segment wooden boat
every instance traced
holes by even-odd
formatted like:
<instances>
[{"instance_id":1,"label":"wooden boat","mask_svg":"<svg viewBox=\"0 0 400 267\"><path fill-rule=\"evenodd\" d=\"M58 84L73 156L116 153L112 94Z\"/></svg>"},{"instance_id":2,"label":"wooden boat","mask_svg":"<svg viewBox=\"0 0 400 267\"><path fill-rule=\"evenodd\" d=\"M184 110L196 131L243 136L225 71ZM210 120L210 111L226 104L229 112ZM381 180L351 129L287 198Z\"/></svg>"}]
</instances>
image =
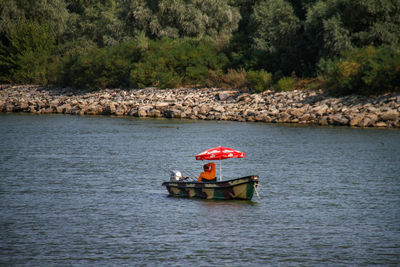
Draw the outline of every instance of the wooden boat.
<instances>
[{"instance_id":1,"label":"wooden boat","mask_svg":"<svg viewBox=\"0 0 400 267\"><path fill-rule=\"evenodd\" d=\"M197 198L210 199L218 199L225 200L234 199L251 200L258 184L258 176L254 175L230 180L213 182L182 181L175 181L165 182L161 185L166 186L170 196L191 198L193 197Z\"/></svg>"}]
</instances>

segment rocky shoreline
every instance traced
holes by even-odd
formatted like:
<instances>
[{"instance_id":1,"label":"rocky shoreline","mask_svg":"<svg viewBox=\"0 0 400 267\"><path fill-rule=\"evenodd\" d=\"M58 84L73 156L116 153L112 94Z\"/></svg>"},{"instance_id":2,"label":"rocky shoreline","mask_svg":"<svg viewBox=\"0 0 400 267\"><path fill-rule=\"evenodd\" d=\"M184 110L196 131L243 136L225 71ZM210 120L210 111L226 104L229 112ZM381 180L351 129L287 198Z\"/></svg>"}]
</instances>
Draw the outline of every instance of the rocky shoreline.
<instances>
[{"instance_id":1,"label":"rocky shoreline","mask_svg":"<svg viewBox=\"0 0 400 267\"><path fill-rule=\"evenodd\" d=\"M268 91L257 94L232 90L226 90L211 88L186 88L161 90L156 88L134 89L130 90L114 89L107 89L99 91L78 91L67 88L40 87L32 85L19 86L1 85L0 90L0 112L28 112L38 114L58 113L80 115L106 115L148 117L180 118L210 120L224 120L275 123L291 123L325 125L338 125L358 127L393 127L400 128L400 94L396 93L370 97L357 96L335 97L330 97L320 92L310 91L300 91L278 92Z\"/></svg>"}]
</instances>

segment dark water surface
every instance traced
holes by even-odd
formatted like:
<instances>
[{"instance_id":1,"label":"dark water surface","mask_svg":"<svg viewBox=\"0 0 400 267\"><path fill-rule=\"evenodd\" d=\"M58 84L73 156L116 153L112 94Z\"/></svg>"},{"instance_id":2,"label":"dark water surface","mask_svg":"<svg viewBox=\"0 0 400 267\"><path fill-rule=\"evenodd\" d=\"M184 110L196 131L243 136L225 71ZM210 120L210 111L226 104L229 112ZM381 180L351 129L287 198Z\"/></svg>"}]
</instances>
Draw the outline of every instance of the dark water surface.
<instances>
[{"instance_id":1,"label":"dark water surface","mask_svg":"<svg viewBox=\"0 0 400 267\"><path fill-rule=\"evenodd\" d=\"M299 127L249 123L77 116L1 114L0 120L0 265L51 266L239 266L311 266L315 265L334 266L364 265L395 266L400 264L400 129L353 129L349 128ZM260 175L261 184L260 199L254 196L253 201L208 201L167 197L167 191L160 184L169 179L169 170L177 169L188 175L199 175L203 163L194 159L194 155L219 144L246 152L246 158L222 161L223 175L225 179L254 174Z\"/></svg>"}]
</instances>

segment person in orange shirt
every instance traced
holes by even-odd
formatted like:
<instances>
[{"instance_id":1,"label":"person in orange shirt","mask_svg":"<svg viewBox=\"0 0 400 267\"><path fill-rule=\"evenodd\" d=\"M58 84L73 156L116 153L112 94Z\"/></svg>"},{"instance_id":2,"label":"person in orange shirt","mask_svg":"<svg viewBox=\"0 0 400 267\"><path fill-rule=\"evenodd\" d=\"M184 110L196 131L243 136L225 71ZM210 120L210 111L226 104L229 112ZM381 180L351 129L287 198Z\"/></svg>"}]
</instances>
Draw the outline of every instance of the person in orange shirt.
<instances>
[{"instance_id":1,"label":"person in orange shirt","mask_svg":"<svg viewBox=\"0 0 400 267\"><path fill-rule=\"evenodd\" d=\"M204 171L201 173L198 179L199 182L216 182L216 176L215 178L216 171L216 167L214 163L208 163L203 166Z\"/></svg>"}]
</instances>

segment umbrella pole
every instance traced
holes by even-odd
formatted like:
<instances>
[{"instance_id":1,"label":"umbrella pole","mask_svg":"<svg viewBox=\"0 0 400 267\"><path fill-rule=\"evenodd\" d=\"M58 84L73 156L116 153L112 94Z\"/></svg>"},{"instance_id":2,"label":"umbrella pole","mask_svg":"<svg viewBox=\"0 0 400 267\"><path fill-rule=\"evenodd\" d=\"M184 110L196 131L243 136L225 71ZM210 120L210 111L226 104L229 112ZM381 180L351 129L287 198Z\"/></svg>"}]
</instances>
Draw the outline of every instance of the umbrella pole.
<instances>
[{"instance_id":1,"label":"umbrella pole","mask_svg":"<svg viewBox=\"0 0 400 267\"><path fill-rule=\"evenodd\" d=\"M220 165L219 163L220 167L220 181L222 181L222 173L221 162L221 158L219 161Z\"/></svg>"}]
</instances>

